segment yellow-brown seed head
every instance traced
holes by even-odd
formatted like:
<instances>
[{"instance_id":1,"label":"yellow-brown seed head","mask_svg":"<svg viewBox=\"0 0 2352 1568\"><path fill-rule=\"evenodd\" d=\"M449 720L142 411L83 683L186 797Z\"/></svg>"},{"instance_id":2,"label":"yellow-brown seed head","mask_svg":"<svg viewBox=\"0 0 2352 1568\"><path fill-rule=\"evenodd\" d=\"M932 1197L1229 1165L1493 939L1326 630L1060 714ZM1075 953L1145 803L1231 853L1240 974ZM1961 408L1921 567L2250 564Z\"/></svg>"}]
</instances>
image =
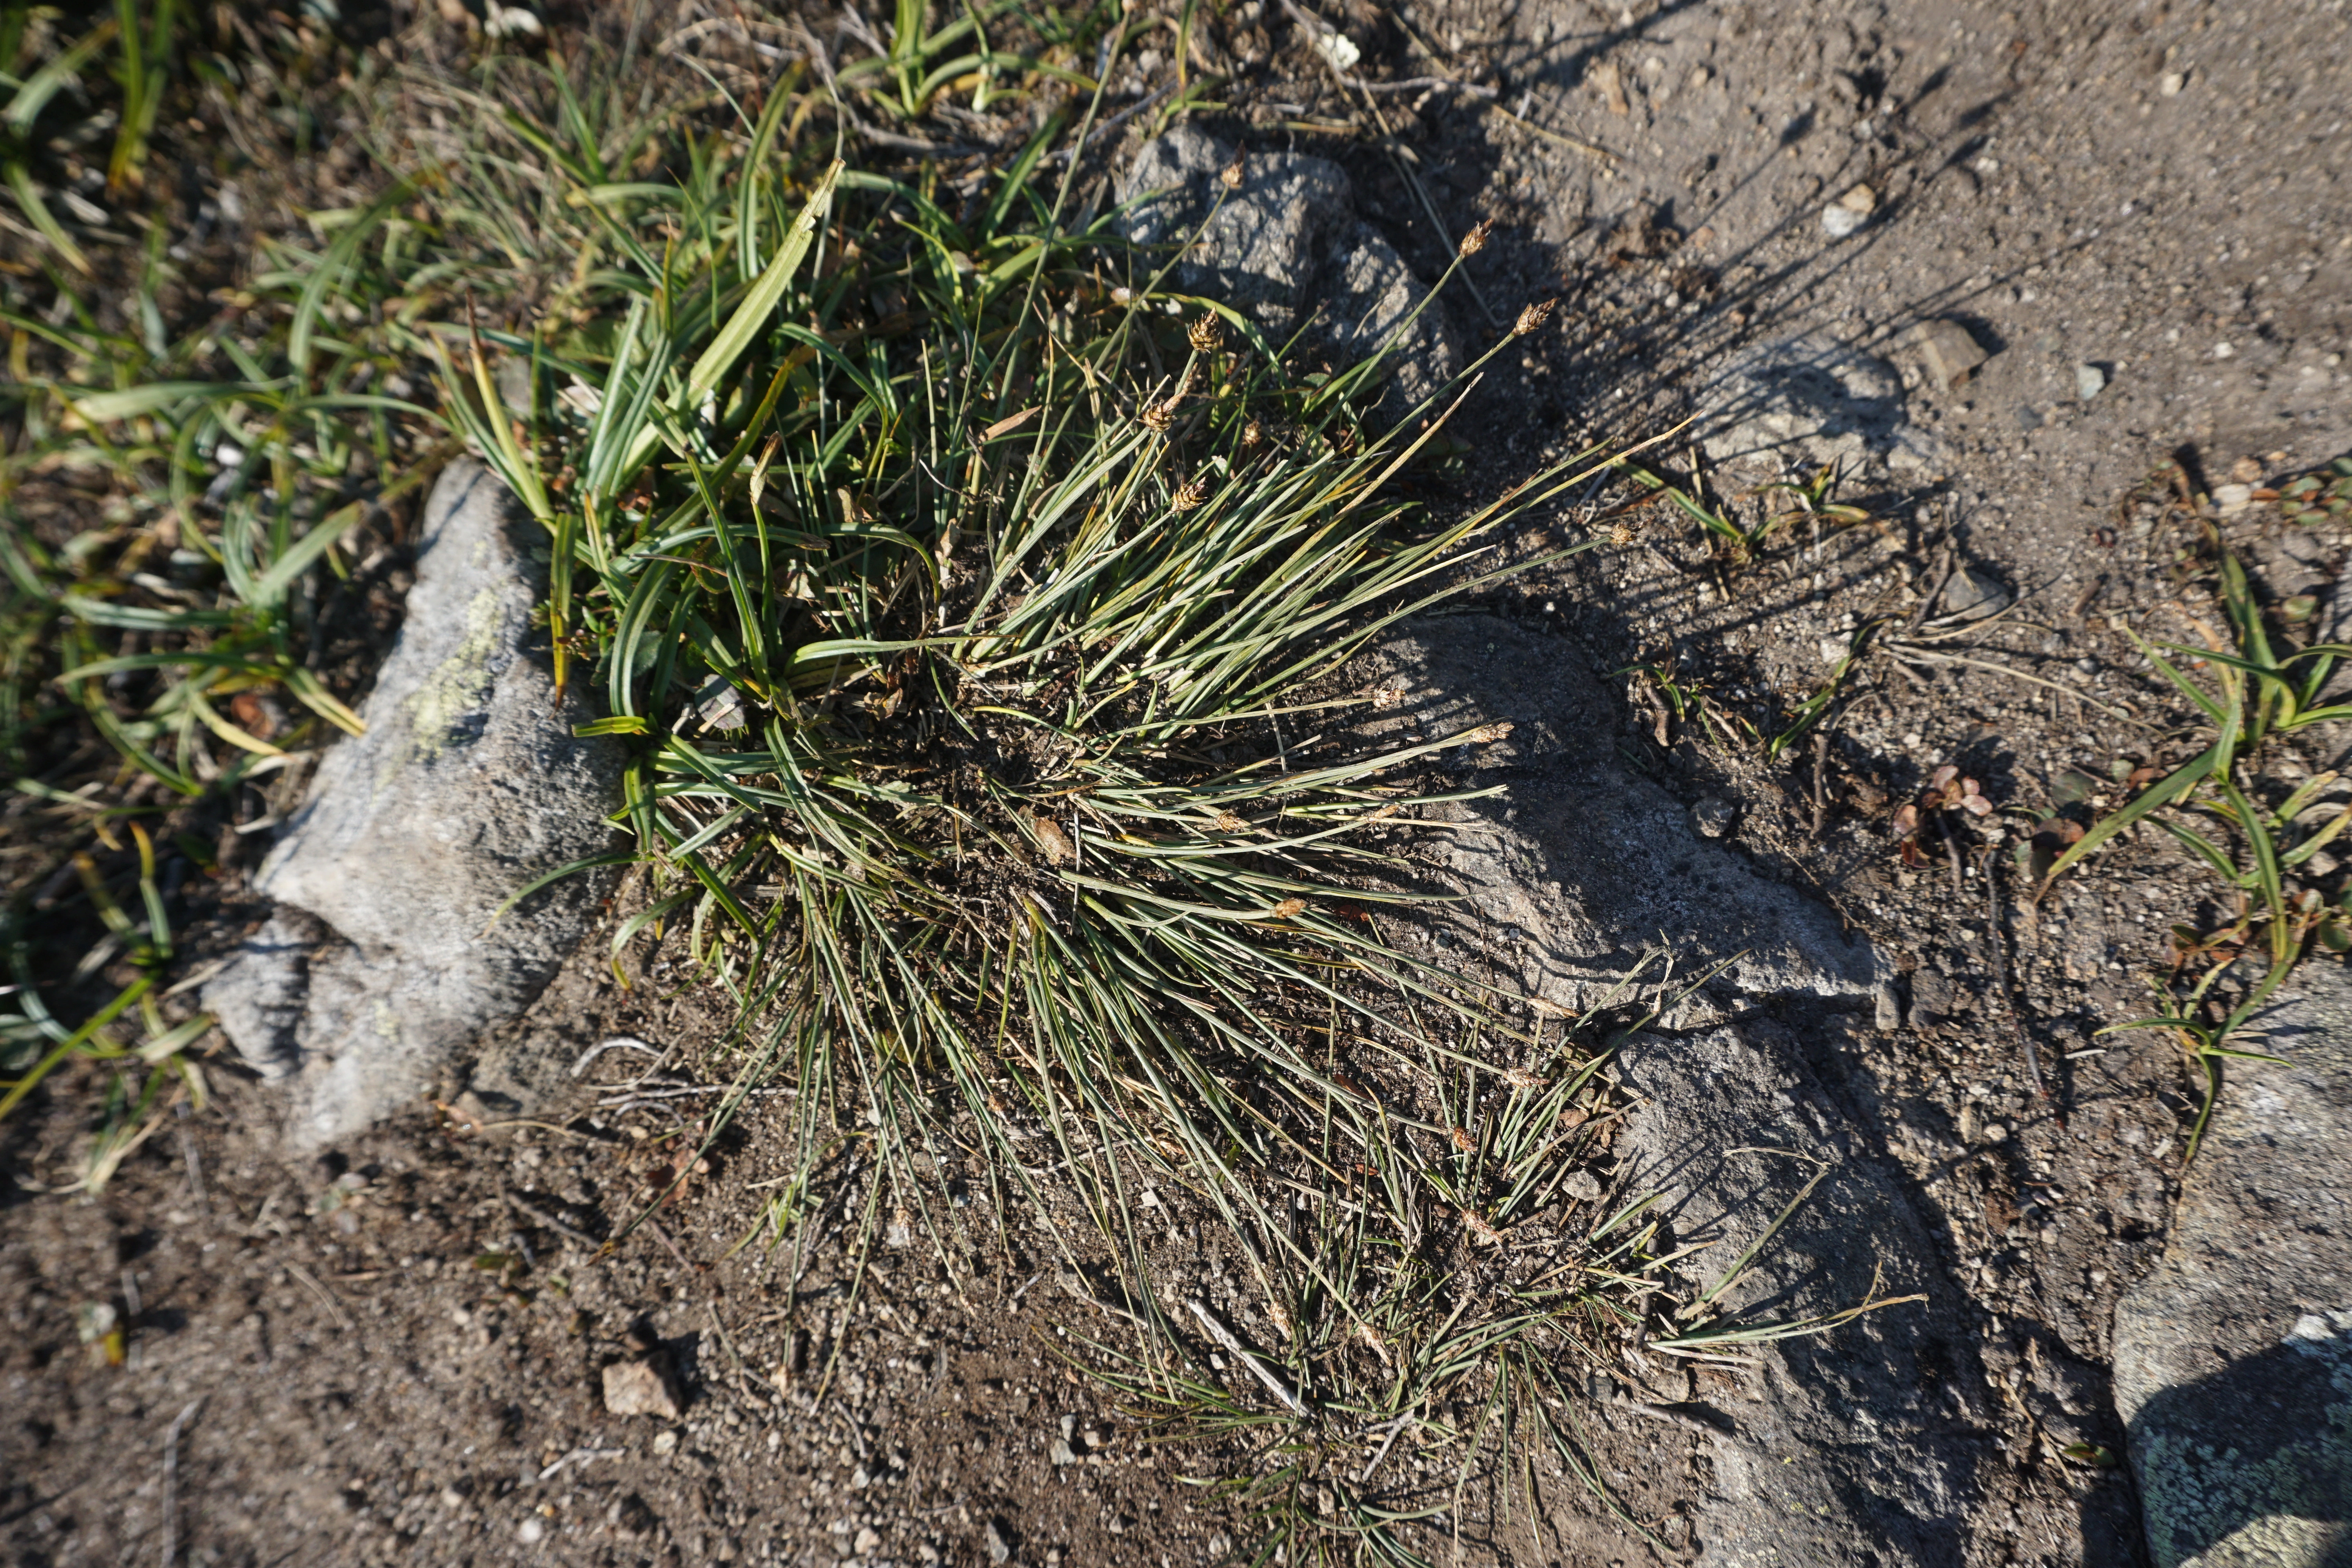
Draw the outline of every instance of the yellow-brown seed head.
<instances>
[{"instance_id":1,"label":"yellow-brown seed head","mask_svg":"<svg viewBox=\"0 0 2352 1568\"><path fill-rule=\"evenodd\" d=\"M1174 419L1174 407L1171 403L1155 403L1145 405L1139 416L1140 421L1156 433L1164 434L1171 428Z\"/></svg>"},{"instance_id":2,"label":"yellow-brown seed head","mask_svg":"<svg viewBox=\"0 0 2352 1568\"><path fill-rule=\"evenodd\" d=\"M1237 153L1233 162L1219 172L1219 180L1229 189L1237 189L1242 185L1244 175L1244 154Z\"/></svg>"},{"instance_id":3,"label":"yellow-brown seed head","mask_svg":"<svg viewBox=\"0 0 2352 1568\"><path fill-rule=\"evenodd\" d=\"M1465 258L1477 254L1486 247L1495 222L1491 217L1483 220L1463 237L1458 247L1459 255Z\"/></svg>"},{"instance_id":4,"label":"yellow-brown seed head","mask_svg":"<svg viewBox=\"0 0 2352 1568\"><path fill-rule=\"evenodd\" d=\"M1514 335L1522 337L1532 333L1543 325L1551 314L1555 301L1545 300L1524 307L1513 328Z\"/></svg>"},{"instance_id":5,"label":"yellow-brown seed head","mask_svg":"<svg viewBox=\"0 0 2352 1568\"><path fill-rule=\"evenodd\" d=\"M1632 524L1621 521L1612 525L1610 535L1612 543L1621 547L1628 545L1634 542L1637 536L1637 531Z\"/></svg>"},{"instance_id":6,"label":"yellow-brown seed head","mask_svg":"<svg viewBox=\"0 0 2352 1568\"><path fill-rule=\"evenodd\" d=\"M1211 486L1205 477L1196 477L1177 489L1171 499L1171 503L1177 510L1192 510L1205 503L1211 494Z\"/></svg>"},{"instance_id":7,"label":"yellow-brown seed head","mask_svg":"<svg viewBox=\"0 0 2352 1568\"><path fill-rule=\"evenodd\" d=\"M1213 353L1222 346L1223 335L1222 322L1214 314L1204 313L1193 321L1188 331L1188 339L1192 349L1202 353Z\"/></svg>"},{"instance_id":8,"label":"yellow-brown seed head","mask_svg":"<svg viewBox=\"0 0 2352 1568\"><path fill-rule=\"evenodd\" d=\"M1281 901L1273 907L1271 913L1274 919L1289 920L1306 910L1307 901L1303 899L1294 897Z\"/></svg>"},{"instance_id":9,"label":"yellow-brown seed head","mask_svg":"<svg viewBox=\"0 0 2352 1568\"><path fill-rule=\"evenodd\" d=\"M1262 423L1258 418L1253 417L1247 421L1242 435L1242 445L1245 450L1254 448L1263 444L1265 438L1265 433Z\"/></svg>"}]
</instances>

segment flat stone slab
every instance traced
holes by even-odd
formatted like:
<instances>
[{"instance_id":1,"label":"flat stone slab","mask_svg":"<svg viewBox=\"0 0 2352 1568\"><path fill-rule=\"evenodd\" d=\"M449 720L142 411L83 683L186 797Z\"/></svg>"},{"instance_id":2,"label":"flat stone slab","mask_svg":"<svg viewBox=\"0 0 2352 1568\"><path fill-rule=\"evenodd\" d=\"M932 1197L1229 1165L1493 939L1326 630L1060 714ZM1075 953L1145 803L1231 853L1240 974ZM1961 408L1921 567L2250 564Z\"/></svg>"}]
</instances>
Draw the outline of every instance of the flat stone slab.
<instances>
[{"instance_id":1,"label":"flat stone slab","mask_svg":"<svg viewBox=\"0 0 2352 1568\"><path fill-rule=\"evenodd\" d=\"M2258 1047L2293 1064L2231 1063L2223 1098L2186 1181L2165 1251L2155 1271L2117 1302L2114 1337L2115 1390L2140 1490L2149 1546L2158 1568L2338 1568L2352 1562L2352 987L2337 962L2312 959L2291 979Z\"/></svg>"},{"instance_id":2,"label":"flat stone slab","mask_svg":"<svg viewBox=\"0 0 2352 1568\"><path fill-rule=\"evenodd\" d=\"M254 883L274 910L203 997L245 1059L286 1089L290 1142L315 1147L415 1104L436 1074L463 1058L480 1032L519 1015L538 996L593 922L610 878L590 873L566 879L499 916L500 906L540 874L610 849L624 754L612 738L577 739L573 727L596 717L576 679L559 701L544 629L531 623L545 593L545 535L480 463L461 459L442 475L425 505L417 569L399 637L361 710L367 732L332 745Z\"/></svg>"}]
</instances>

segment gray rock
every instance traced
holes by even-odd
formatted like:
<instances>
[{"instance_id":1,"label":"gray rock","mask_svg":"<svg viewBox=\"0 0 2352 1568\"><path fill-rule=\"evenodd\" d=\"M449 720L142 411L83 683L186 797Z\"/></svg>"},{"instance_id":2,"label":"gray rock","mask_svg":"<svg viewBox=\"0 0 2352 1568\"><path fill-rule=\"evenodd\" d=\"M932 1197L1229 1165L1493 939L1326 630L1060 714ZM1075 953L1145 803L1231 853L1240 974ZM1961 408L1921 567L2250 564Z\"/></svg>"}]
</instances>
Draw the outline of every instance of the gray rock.
<instances>
[{"instance_id":1,"label":"gray rock","mask_svg":"<svg viewBox=\"0 0 2352 1568\"><path fill-rule=\"evenodd\" d=\"M1400 424L1456 376L1465 361L1444 302L1428 300L1428 291L1389 242L1367 225L1356 224L1336 244L1318 298L1324 327L1319 338L1344 364L1383 352L1381 371L1386 384L1371 416L1383 427ZM1444 411L1442 405L1427 411L1432 417Z\"/></svg>"},{"instance_id":2,"label":"gray rock","mask_svg":"<svg viewBox=\"0 0 2352 1568\"><path fill-rule=\"evenodd\" d=\"M1493 949L1497 930L1519 933L1494 961L1517 968L1525 991L1574 1010L1597 1002L1664 942L1683 977L1722 962L1724 984L1746 997L1868 998L1879 984L1882 963L1866 942L1843 935L1834 913L1790 889L1759 877L1732 847L1698 837L1687 807L1621 762L1607 739L1619 722L1617 700L1569 643L1531 634L1501 618L1465 615L1427 622L1388 642L1368 661L1366 684L1404 694L1362 731L1370 740L1411 731L1438 736L1510 720L1511 732L1461 759L1475 783L1507 783L1507 795L1454 808L1454 828L1425 848L1466 900L1458 939L1472 950Z\"/></svg>"},{"instance_id":3,"label":"gray rock","mask_svg":"<svg viewBox=\"0 0 2352 1568\"><path fill-rule=\"evenodd\" d=\"M1691 821L1701 836L1707 838L1722 838L1730 832L1738 818L1738 809L1733 802L1718 797L1710 796L1696 803L1691 808Z\"/></svg>"},{"instance_id":4,"label":"gray rock","mask_svg":"<svg viewBox=\"0 0 2352 1568\"><path fill-rule=\"evenodd\" d=\"M1961 567L1952 573L1944 595L1942 613L1969 620L1984 619L2010 606L2015 596L2000 581L1977 567Z\"/></svg>"},{"instance_id":5,"label":"gray rock","mask_svg":"<svg viewBox=\"0 0 2352 1568\"><path fill-rule=\"evenodd\" d=\"M1344 170L1324 159L1287 153L1238 153L1230 145L1188 124L1143 145L1118 184L1121 202L1160 195L1135 206L1127 222L1129 237L1143 247L1176 246L1200 231L1173 274L1178 289L1228 302L1255 320L1276 347L1311 320L1307 342L1341 368L1381 353L1381 392L1370 415L1374 426L1384 428L1400 423L1453 380L1465 360L1444 301L1428 300L1428 290L1386 237L1354 217L1351 187ZM1237 167L1240 184L1228 187L1223 177Z\"/></svg>"},{"instance_id":6,"label":"gray rock","mask_svg":"<svg viewBox=\"0 0 2352 1568\"><path fill-rule=\"evenodd\" d=\"M1236 149L1188 123L1144 144L1116 186L1120 203L1161 193L1132 210L1128 220L1129 237L1142 247L1172 247L1191 241L1173 274L1180 290L1221 300L1249 314L1277 342L1295 325L1331 240L1351 222L1351 190L1346 173L1328 160L1288 153L1252 153L1242 158L1240 184L1229 190L1220 176L1235 163Z\"/></svg>"},{"instance_id":7,"label":"gray rock","mask_svg":"<svg viewBox=\"0 0 2352 1568\"><path fill-rule=\"evenodd\" d=\"M1692 1521L1703 1563L1729 1565L1807 1564L1809 1568L1924 1568L1958 1563L1978 1493L1975 1477L1994 1448L1968 1390L1983 1386L1983 1370L1936 1259L1930 1225L1910 1204L1897 1177L1850 1138L1858 1119L1810 1068L1799 1032L1763 1016L1681 1037L1637 1036L1620 1057L1626 1089L1646 1099L1619 1145L1618 1194L1664 1194L1657 1208L1675 1240L1716 1238L1681 1268L1694 1291L1716 1285L1825 1164L1827 1175L1721 1299L1727 1325L1789 1323L1848 1310L1870 1298L1927 1293L1928 1300L1885 1306L1825 1334L1741 1347L1761 1363L1738 1394L1717 1401L1731 1430L1711 1439L1714 1483Z\"/></svg>"},{"instance_id":8,"label":"gray rock","mask_svg":"<svg viewBox=\"0 0 2352 1568\"><path fill-rule=\"evenodd\" d=\"M983 1534L985 1547L991 1563L999 1566L1011 1562L1014 1546L1014 1540L1009 1529L999 1521L992 1518L987 1521Z\"/></svg>"},{"instance_id":9,"label":"gray rock","mask_svg":"<svg viewBox=\"0 0 2352 1568\"><path fill-rule=\"evenodd\" d=\"M1989 357L1963 324L1947 320L1932 320L1916 323L1896 339L1897 348L1914 363L1929 384L1941 391L1952 388Z\"/></svg>"},{"instance_id":10,"label":"gray rock","mask_svg":"<svg viewBox=\"0 0 2352 1568\"><path fill-rule=\"evenodd\" d=\"M2115 1391L2142 1499L2149 1546L2158 1568L2330 1568L2352 1561L2352 987L2339 964L2306 962L2268 1018L2263 1049L2293 1064L2231 1063L2223 1098L2186 1181L2165 1251L2154 1272L2117 1302L2114 1335Z\"/></svg>"},{"instance_id":11,"label":"gray rock","mask_svg":"<svg viewBox=\"0 0 2352 1568\"><path fill-rule=\"evenodd\" d=\"M1927 469L1941 457L1933 437L1908 423L1900 379L1889 364L1817 332L1757 344L1732 357L1701 393L1702 442L1708 457L1717 461L1761 457L1783 466L1842 463L1852 468L1874 460L1900 472Z\"/></svg>"},{"instance_id":12,"label":"gray rock","mask_svg":"<svg viewBox=\"0 0 2352 1568\"><path fill-rule=\"evenodd\" d=\"M572 727L595 716L577 683L556 703L544 636L530 621L544 590L543 534L481 465L467 459L443 473L425 509L422 547L401 634L362 710L368 732L332 746L255 883L275 911L203 997L241 1054L289 1095L289 1139L308 1147L344 1135L415 1100L436 1076L460 1059L481 1031L520 1014L546 985L592 922L608 879L583 874L537 893L491 924L500 906L535 876L609 848L623 754L612 739L575 739Z\"/></svg>"},{"instance_id":13,"label":"gray rock","mask_svg":"<svg viewBox=\"0 0 2352 1568\"><path fill-rule=\"evenodd\" d=\"M2078 399L2084 402L2093 401L2107 385L2106 373L2098 365L2086 363L2075 364L2074 373Z\"/></svg>"},{"instance_id":14,"label":"gray rock","mask_svg":"<svg viewBox=\"0 0 2352 1568\"><path fill-rule=\"evenodd\" d=\"M1707 1563L1916 1567L1954 1565L1979 1498L1975 1479L1994 1450L1976 1394L1985 1384L1971 1334L1957 1315L1966 1299L1942 1278L1931 1226L1910 1203L1900 1173L1855 1130L1869 1124L1811 1064L1842 1013L1882 1012L1893 974L1866 943L1843 934L1830 911L1759 874L1731 848L1701 837L1690 812L1617 758L1617 702L1568 643L1466 614L1422 624L1380 647L1369 684L1402 695L1371 727L1437 735L1509 719L1509 735L1479 750L1465 785L1503 784L1505 795L1463 805L1443 843L1422 849L1468 913L1460 930L1528 992L1573 1009L1600 1001L1647 956L1653 982L1662 942L1680 977L1727 965L1711 989L1729 1010L1688 1008L1621 1048L1623 1087L1640 1104L1617 1148L1609 1204L1660 1194L1661 1250L1704 1239L1684 1282L1714 1285L1825 1163L1828 1175L1722 1302L1741 1323L1785 1322L1853 1309L1869 1296L1930 1292L1931 1301L1885 1307L1826 1334L1741 1348L1763 1364L1741 1392L1715 1400L1714 1485L1694 1524ZM1672 1359L1651 1353L1654 1399L1686 1400Z\"/></svg>"}]
</instances>

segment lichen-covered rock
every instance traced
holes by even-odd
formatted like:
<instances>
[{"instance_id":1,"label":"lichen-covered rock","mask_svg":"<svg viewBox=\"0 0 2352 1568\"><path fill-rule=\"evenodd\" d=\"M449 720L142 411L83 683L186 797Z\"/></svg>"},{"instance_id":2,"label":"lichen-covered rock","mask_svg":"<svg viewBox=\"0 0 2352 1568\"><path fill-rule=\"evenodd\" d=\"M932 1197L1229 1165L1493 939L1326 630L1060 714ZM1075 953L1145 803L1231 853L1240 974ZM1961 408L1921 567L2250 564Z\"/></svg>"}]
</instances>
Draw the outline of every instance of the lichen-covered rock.
<instances>
[{"instance_id":1,"label":"lichen-covered rock","mask_svg":"<svg viewBox=\"0 0 2352 1568\"><path fill-rule=\"evenodd\" d=\"M244 1057L289 1095L289 1138L311 1146L358 1130L415 1099L483 1030L521 1013L545 986L592 921L606 883L593 875L572 878L538 893L491 924L501 905L538 875L609 848L623 758L616 742L572 734L593 713L576 688L557 701L544 630L531 625L544 589L543 533L479 463L460 461L441 476L425 508L418 566L400 636L362 710L367 732L332 746L255 883L275 910L203 998Z\"/></svg>"},{"instance_id":2,"label":"lichen-covered rock","mask_svg":"<svg viewBox=\"0 0 2352 1568\"><path fill-rule=\"evenodd\" d=\"M2156 1568L2335 1568L2352 1560L2352 987L2337 965L2308 962L2269 1016L2265 1048L2292 1065L2234 1063L2222 1100L2186 1184L2165 1252L2155 1271L2117 1303L2114 1340L2115 1381Z\"/></svg>"},{"instance_id":3,"label":"lichen-covered rock","mask_svg":"<svg viewBox=\"0 0 2352 1568\"><path fill-rule=\"evenodd\" d=\"M1310 285L1322 266L1329 239L1351 220L1351 190L1346 173L1328 160L1285 152L1239 153L1236 149L1194 127L1184 124L1145 144L1117 184L1121 203L1150 195L1129 216L1129 237L1140 247L1188 245L1178 262L1174 280L1181 291L1216 299L1249 314L1277 342L1288 334L1309 299ZM1239 184L1228 188L1223 178L1238 160Z\"/></svg>"}]
</instances>

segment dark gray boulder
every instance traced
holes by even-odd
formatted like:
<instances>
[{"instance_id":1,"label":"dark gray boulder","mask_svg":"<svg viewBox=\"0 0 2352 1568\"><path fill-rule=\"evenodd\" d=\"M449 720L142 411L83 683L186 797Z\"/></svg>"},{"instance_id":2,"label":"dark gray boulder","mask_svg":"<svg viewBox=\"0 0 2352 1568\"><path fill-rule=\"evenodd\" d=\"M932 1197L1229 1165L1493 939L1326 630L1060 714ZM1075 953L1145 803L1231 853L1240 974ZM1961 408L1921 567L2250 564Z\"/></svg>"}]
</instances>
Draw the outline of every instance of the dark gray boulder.
<instances>
[{"instance_id":1,"label":"dark gray boulder","mask_svg":"<svg viewBox=\"0 0 2352 1568\"><path fill-rule=\"evenodd\" d=\"M1234 148L1188 124L1145 143L1117 184L1121 203L1150 195L1129 217L1129 237L1140 247L1188 246L1177 261L1174 280L1181 291L1218 300L1251 316L1277 343L1289 334L1303 309L1331 238L1352 222L1352 193L1346 173L1326 159L1288 153L1255 153L1242 157ZM1240 156L1240 184L1229 189L1222 178Z\"/></svg>"},{"instance_id":2,"label":"dark gray boulder","mask_svg":"<svg viewBox=\"0 0 2352 1568\"><path fill-rule=\"evenodd\" d=\"M531 624L545 590L545 535L480 463L462 459L441 476L425 507L417 570L400 636L362 710L367 731L331 747L255 882L274 910L225 971L205 986L204 1000L245 1058L287 1092L289 1142L315 1147L410 1105L488 1029L519 1015L538 996L593 922L610 878L580 874L534 894L492 923L503 903L541 873L612 848L623 753L614 740L575 738L573 727L595 716L576 685L557 700L544 629Z\"/></svg>"},{"instance_id":3,"label":"dark gray boulder","mask_svg":"<svg viewBox=\"0 0 2352 1568\"><path fill-rule=\"evenodd\" d=\"M1334 163L1312 155L1242 151L1188 124L1145 143L1117 184L1120 201L1138 202L1128 220L1129 237L1146 248L1185 245L1172 276L1177 289L1229 304L1255 321L1278 349L1303 329L1307 350L1339 370L1387 348L1380 371L1383 384L1370 418L1381 428L1399 424L1455 376L1465 362L1449 314L1385 237L1356 217L1349 177Z\"/></svg>"}]
</instances>

